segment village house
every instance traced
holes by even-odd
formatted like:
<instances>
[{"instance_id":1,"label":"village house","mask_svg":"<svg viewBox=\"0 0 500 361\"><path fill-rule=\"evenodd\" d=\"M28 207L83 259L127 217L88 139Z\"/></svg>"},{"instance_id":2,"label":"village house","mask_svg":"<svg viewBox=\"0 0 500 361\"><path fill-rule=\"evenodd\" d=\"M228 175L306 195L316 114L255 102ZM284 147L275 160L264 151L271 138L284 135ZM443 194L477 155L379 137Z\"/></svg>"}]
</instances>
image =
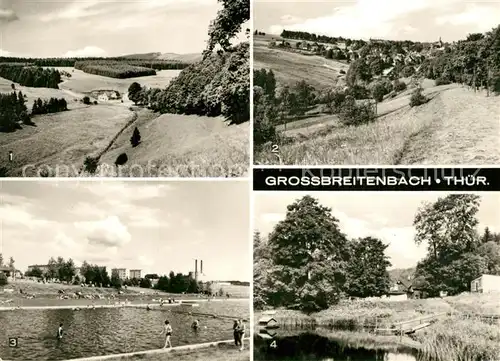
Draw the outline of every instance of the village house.
<instances>
[{"instance_id":1,"label":"village house","mask_svg":"<svg viewBox=\"0 0 500 361\"><path fill-rule=\"evenodd\" d=\"M105 102L107 102L109 99L108 95L105 93L103 93L98 95L98 101Z\"/></svg>"},{"instance_id":2,"label":"village house","mask_svg":"<svg viewBox=\"0 0 500 361\"><path fill-rule=\"evenodd\" d=\"M483 274L475 279L471 283L471 293L485 293L500 292L500 276Z\"/></svg>"},{"instance_id":3,"label":"village house","mask_svg":"<svg viewBox=\"0 0 500 361\"><path fill-rule=\"evenodd\" d=\"M22 277L22 273L18 270L14 269L10 267L9 267L4 266L0 267L0 273L2 273L7 277L9 281L13 281L18 278L20 278Z\"/></svg>"}]
</instances>

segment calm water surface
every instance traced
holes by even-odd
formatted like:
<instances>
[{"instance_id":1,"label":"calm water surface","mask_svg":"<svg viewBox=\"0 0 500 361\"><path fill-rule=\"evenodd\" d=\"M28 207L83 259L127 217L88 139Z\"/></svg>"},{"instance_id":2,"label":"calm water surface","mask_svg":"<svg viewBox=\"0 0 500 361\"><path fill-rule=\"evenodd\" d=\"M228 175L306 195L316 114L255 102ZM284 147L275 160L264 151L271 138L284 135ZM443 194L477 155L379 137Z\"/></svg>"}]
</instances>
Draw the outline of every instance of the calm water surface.
<instances>
[{"instance_id":1,"label":"calm water surface","mask_svg":"<svg viewBox=\"0 0 500 361\"><path fill-rule=\"evenodd\" d=\"M172 346L231 339L232 335L232 319L195 316L172 312L181 310L247 318L249 317L249 301L232 301L226 302L200 303L199 307L189 307L183 306L169 307L164 310L156 310L148 311L144 309L129 308L66 310L21 310L0 312L0 358L7 360L43 361L50 360L64 360L73 358L129 352L160 348L164 346L164 336L159 336L165 319L169 320L173 329ZM58 324L64 323L65 337L59 342L56 338ZM201 331L195 332L189 327L195 318L200 319ZM18 337L18 348L8 348L8 337Z\"/></svg>"},{"instance_id":2,"label":"calm water surface","mask_svg":"<svg viewBox=\"0 0 500 361\"><path fill-rule=\"evenodd\" d=\"M261 361L267 360L280 361L310 361L314 360L321 361L417 361L417 358L409 351L404 351L395 349L390 351L382 350L377 350L360 347L353 348L327 337L311 332L295 332L294 334L290 332L284 333L274 330L268 330L269 334L275 337L274 339L268 338L264 339L256 334L254 338L254 361ZM274 345L271 344L275 341Z\"/></svg>"}]
</instances>

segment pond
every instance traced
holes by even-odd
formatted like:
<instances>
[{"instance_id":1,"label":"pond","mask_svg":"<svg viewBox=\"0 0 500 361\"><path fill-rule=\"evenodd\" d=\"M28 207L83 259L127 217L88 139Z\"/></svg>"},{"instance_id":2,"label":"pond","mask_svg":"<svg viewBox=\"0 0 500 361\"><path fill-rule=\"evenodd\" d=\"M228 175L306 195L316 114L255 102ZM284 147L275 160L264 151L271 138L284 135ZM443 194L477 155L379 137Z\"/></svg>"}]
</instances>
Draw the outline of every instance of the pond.
<instances>
[{"instance_id":1,"label":"pond","mask_svg":"<svg viewBox=\"0 0 500 361\"><path fill-rule=\"evenodd\" d=\"M303 361L307 360L330 361L417 361L416 354L409 349L391 348L377 349L376 347L364 346L348 346L347 343L311 331L307 332L300 331L294 332L285 332L273 330L266 331L257 329L257 333L254 337L254 360L258 361L271 360Z\"/></svg>"},{"instance_id":2,"label":"pond","mask_svg":"<svg viewBox=\"0 0 500 361\"><path fill-rule=\"evenodd\" d=\"M221 340L232 339L232 319L188 315L187 312L196 312L244 318L249 318L249 301L243 301L206 303L200 302L199 307L175 306L159 310L148 310L135 308L83 309L76 311L70 309L48 310L21 310L0 312L0 358L7 360L43 361L48 360L65 360L74 358L130 352L161 348L164 344L164 336L159 336L165 319L169 320L173 329L172 346L176 346ZM56 338L59 323L64 323L65 337L60 342ZM201 329L195 333L190 326L195 318L199 318ZM18 338L18 347L10 348L8 344L8 338ZM179 314L178 311L187 311Z\"/></svg>"}]
</instances>

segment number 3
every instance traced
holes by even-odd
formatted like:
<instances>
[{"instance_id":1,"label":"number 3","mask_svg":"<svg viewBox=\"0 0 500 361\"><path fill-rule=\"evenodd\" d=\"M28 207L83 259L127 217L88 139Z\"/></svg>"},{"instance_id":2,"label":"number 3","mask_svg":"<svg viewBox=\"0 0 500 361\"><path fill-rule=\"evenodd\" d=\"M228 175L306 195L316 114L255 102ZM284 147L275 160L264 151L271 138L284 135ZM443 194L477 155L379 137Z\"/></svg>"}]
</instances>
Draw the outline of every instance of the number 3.
<instances>
[{"instance_id":1,"label":"number 3","mask_svg":"<svg viewBox=\"0 0 500 361\"><path fill-rule=\"evenodd\" d=\"M9 346L12 347L17 347L18 344L17 339L18 338L10 338L9 341Z\"/></svg>"},{"instance_id":2,"label":"number 3","mask_svg":"<svg viewBox=\"0 0 500 361\"><path fill-rule=\"evenodd\" d=\"M275 340L273 341L272 342L270 346L272 348L277 348L277 344Z\"/></svg>"}]
</instances>

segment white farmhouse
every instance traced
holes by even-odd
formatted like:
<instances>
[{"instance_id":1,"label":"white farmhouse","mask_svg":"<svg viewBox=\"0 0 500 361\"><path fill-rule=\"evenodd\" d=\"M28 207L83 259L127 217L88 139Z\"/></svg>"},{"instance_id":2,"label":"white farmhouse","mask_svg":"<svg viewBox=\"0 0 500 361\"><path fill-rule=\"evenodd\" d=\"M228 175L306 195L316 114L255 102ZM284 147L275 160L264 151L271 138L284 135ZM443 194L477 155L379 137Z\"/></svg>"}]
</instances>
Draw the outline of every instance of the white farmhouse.
<instances>
[{"instance_id":1,"label":"white farmhouse","mask_svg":"<svg viewBox=\"0 0 500 361\"><path fill-rule=\"evenodd\" d=\"M471 292L476 293L483 293L500 292L500 276L483 274L479 277L475 279L471 282Z\"/></svg>"},{"instance_id":2,"label":"white farmhouse","mask_svg":"<svg viewBox=\"0 0 500 361\"><path fill-rule=\"evenodd\" d=\"M108 95L105 93L101 93L103 94L99 94L98 99L98 101L105 102L107 102L109 99Z\"/></svg>"}]
</instances>

